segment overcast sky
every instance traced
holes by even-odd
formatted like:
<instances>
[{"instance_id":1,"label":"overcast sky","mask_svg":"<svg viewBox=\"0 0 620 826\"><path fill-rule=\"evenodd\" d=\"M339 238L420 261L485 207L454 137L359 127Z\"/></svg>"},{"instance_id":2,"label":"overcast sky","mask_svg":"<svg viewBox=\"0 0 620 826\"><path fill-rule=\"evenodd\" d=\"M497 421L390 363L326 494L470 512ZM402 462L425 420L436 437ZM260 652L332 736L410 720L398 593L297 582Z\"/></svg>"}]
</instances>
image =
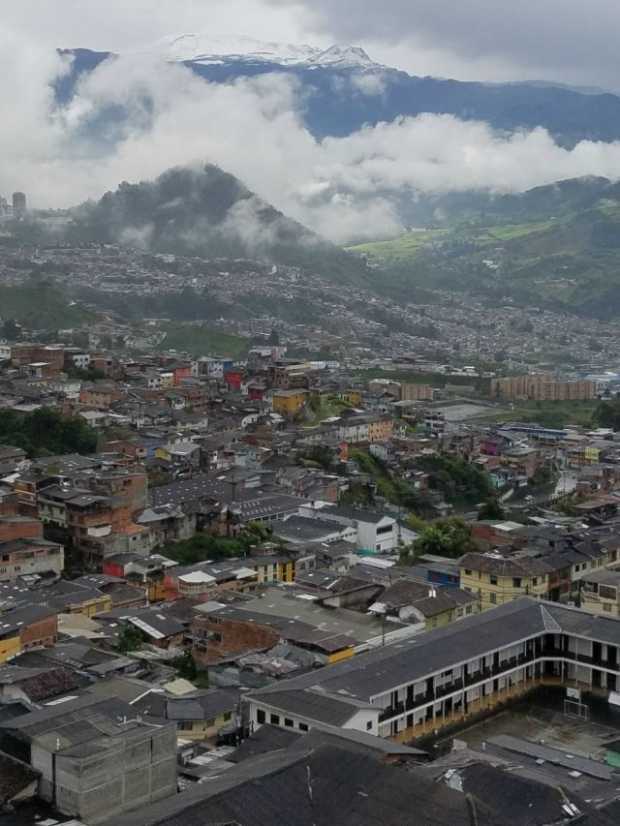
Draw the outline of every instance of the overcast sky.
<instances>
[{"instance_id":1,"label":"overcast sky","mask_svg":"<svg viewBox=\"0 0 620 826\"><path fill-rule=\"evenodd\" d=\"M536 185L588 174L620 179L620 144L583 141L568 151L541 129L498 134L485 123L463 122L452 116L424 115L365 127L347 137L316 140L305 127L303 93L292 79L277 74L220 85L205 82L184 67L161 60L141 48L162 38L179 33L242 34L257 38L326 46L336 43L361 44L376 59L417 73L491 80L546 78L581 84L620 87L615 78L617 42L620 38L620 15L609 0L558 0L340 0L35 0L0 0L0 112L11 128L0 129L0 196L23 189L34 207L70 206L114 188L121 182L151 179L174 165L211 162L238 176L254 191L286 213L337 242L394 235L403 230L397 204L414 191L434 193L482 189L498 192L522 191ZM118 51L122 58L105 62L81 80L71 101L59 108L51 87L69 68L55 47L80 47ZM381 74L368 83L353 75L354 93L382 95ZM109 118L110 111L125 113L119 122ZM350 94L353 89L343 88L333 94Z\"/></svg>"},{"instance_id":2,"label":"overcast sky","mask_svg":"<svg viewBox=\"0 0 620 826\"><path fill-rule=\"evenodd\" d=\"M55 46L121 50L135 48L173 33L201 31L225 34L235 33L270 39L330 45L334 42L362 44L375 59L418 73L472 79L501 80L529 78L547 79L620 88L617 77L620 13L617 0L449 0L261 0L0 0L0 24Z\"/></svg>"}]
</instances>

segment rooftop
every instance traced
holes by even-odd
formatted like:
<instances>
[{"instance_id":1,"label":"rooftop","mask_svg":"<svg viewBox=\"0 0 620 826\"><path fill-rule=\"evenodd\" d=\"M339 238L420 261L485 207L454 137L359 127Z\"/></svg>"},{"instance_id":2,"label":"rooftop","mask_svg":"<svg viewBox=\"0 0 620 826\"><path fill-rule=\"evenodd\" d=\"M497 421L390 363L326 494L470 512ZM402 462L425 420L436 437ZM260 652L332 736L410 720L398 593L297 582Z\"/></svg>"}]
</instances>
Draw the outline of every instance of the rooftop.
<instances>
[{"instance_id":1,"label":"rooftop","mask_svg":"<svg viewBox=\"0 0 620 826\"><path fill-rule=\"evenodd\" d=\"M445 627L420 634L356 656L350 660L335 664L321 671L295 677L279 684L279 688L302 688L320 686L323 690L357 698L366 702L395 686L409 683L433 673L440 672L457 664L531 636L562 630L583 637L620 645L620 620L594 616L587 612L535 600L525 597L459 621ZM269 693L269 687L257 693Z\"/></svg>"}]
</instances>

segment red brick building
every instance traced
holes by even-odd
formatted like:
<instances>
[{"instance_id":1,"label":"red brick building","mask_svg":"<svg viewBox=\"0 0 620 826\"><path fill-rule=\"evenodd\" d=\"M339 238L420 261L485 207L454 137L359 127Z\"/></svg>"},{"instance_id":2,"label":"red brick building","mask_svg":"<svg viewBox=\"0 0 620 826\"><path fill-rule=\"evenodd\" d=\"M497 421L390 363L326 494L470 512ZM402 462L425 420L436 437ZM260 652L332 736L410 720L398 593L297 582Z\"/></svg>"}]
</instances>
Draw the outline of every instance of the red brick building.
<instances>
[{"instance_id":1,"label":"red brick building","mask_svg":"<svg viewBox=\"0 0 620 826\"><path fill-rule=\"evenodd\" d=\"M237 611L232 608L198 617L193 622L191 628L193 639L192 653L197 663L206 666L233 659L252 652L268 650L280 642L280 634L278 630L268 625L268 620L266 616L263 623L255 620L255 615L249 616L248 612Z\"/></svg>"}]
</instances>

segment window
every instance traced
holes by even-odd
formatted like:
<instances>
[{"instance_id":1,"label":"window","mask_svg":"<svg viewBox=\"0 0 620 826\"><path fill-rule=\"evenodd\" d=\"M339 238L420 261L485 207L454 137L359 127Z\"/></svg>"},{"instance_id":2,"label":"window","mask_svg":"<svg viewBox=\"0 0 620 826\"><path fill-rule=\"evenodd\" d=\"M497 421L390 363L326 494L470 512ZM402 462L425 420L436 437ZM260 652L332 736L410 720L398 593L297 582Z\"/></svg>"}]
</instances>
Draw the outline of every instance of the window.
<instances>
[{"instance_id":1,"label":"window","mask_svg":"<svg viewBox=\"0 0 620 826\"><path fill-rule=\"evenodd\" d=\"M257 723L263 725L266 721L266 715L264 710L258 708L256 718L257 719Z\"/></svg>"},{"instance_id":2,"label":"window","mask_svg":"<svg viewBox=\"0 0 620 826\"><path fill-rule=\"evenodd\" d=\"M466 608L466 614L471 614L473 609L473 606L471 605L467 605Z\"/></svg>"},{"instance_id":3,"label":"window","mask_svg":"<svg viewBox=\"0 0 620 826\"><path fill-rule=\"evenodd\" d=\"M270 718L270 723L273 725L278 725L280 724L280 720L279 715L271 713Z\"/></svg>"},{"instance_id":4,"label":"window","mask_svg":"<svg viewBox=\"0 0 620 826\"><path fill-rule=\"evenodd\" d=\"M304 723L299 723L299 730L306 732L309 730L308 727L308 725Z\"/></svg>"},{"instance_id":5,"label":"window","mask_svg":"<svg viewBox=\"0 0 620 826\"><path fill-rule=\"evenodd\" d=\"M513 587L516 588L521 588L522 581L520 577L516 577L514 578L513 579Z\"/></svg>"},{"instance_id":6,"label":"window","mask_svg":"<svg viewBox=\"0 0 620 826\"><path fill-rule=\"evenodd\" d=\"M498 583L498 579L496 575L490 575L490 584L493 585L497 585Z\"/></svg>"},{"instance_id":7,"label":"window","mask_svg":"<svg viewBox=\"0 0 620 826\"><path fill-rule=\"evenodd\" d=\"M532 585L535 586L538 584L538 578L536 577L535 576L532 580Z\"/></svg>"},{"instance_id":8,"label":"window","mask_svg":"<svg viewBox=\"0 0 620 826\"><path fill-rule=\"evenodd\" d=\"M607 603L603 603L603 610L606 612L611 612L612 608L611 604Z\"/></svg>"},{"instance_id":9,"label":"window","mask_svg":"<svg viewBox=\"0 0 620 826\"><path fill-rule=\"evenodd\" d=\"M366 725L366 730L371 732L373 724L372 721L368 721Z\"/></svg>"},{"instance_id":10,"label":"window","mask_svg":"<svg viewBox=\"0 0 620 826\"><path fill-rule=\"evenodd\" d=\"M292 728L294 727L294 723L292 719L288 718L285 718L284 720L284 724L286 727L290 727Z\"/></svg>"},{"instance_id":11,"label":"window","mask_svg":"<svg viewBox=\"0 0 620 826\"><path fill-rule=\"evenodd\" d=\"M490 602L494 604L497 602L497 597L496 593L492 592L489 596L490 598Z\"/></svg>"},{"instance_id":12,"label":"window","mask_svg":"<svg viewBox=\"0 0 620 826\"><path fill-rule=\"evenodd\" d=\"M465 569L464 572L466 576L470 576L472 575L472 571L469 569Z\"/></svg>"},{"instance_id":13,"label":"window","mask_svg":"<svg viewBox=\"0 0 620 826\"><path fill-rule=\"evenodd\" d=\"M212 728L215 724L215 719L207 719L206 722L206 727L208 728Z\"/></svg>"},{"instance_id":14,"label":"window","mask_svg":"<svg viewBox=\"0 0 620 826\"><path fill-rule=\"evenodd\" d=\"M227 712L223 714L224 721L229 721L231 718L231 712Z\"/></svg>"}]
</instances>

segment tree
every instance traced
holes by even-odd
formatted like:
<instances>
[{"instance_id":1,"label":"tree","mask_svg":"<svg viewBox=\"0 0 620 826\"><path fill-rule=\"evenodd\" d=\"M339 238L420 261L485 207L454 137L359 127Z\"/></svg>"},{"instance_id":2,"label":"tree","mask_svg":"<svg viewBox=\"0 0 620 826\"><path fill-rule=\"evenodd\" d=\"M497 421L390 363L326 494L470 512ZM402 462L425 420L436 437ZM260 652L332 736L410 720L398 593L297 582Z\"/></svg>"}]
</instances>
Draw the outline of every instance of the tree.
<instances>
[{"instance_id":1,"label":"tree","mask_svg":"<svg viewBox=\"0 0 620 826\"><path fill-rule=\"evenodd\" d=\"M605 428L610 428L615 431L620 430L620 399L616 398L611 400L601 402L596 409L594 414L594 418L598 425Z\"/></svg>"},{"instance_id":2,"label":"tree","mask_svg":"<svg viewBox=\"0 0 620 826\"><path fill-rule=\"evenodd\" d=\"M3 324L0 336L10 342L19 340L21 336L21 327L14 319L8 318Z\"/></svg>"},{"instance_id":3,"label":"tree","mask_svg":"<svg viewBox=\"0 0 620 826\"><path fill-rule=\"evenodd\" d=\"M326 471L330 469L334 460L334 453L333 449L326 445L316 445L307 450L303 455L303 459L318 464Z\"/></svg>"},{"instance_id":4,"label":"tree","mask_svg":"<svg viewBox=\"0 0 620 826\"><path fill-rule=\"evenodd\" d=\"M414 559L425 554L429 554L451 558L457 558L468 552L477 551L477 547L471 536L471 530L467 523L456 516L438 520L426 526L412 545L410 554Z\"/></svg>"},{"instance_id":5,"label":"tree","mask_svg":"<svg viewBox=\"0 0 620 826\"><path fill-rule=\"evenodd\" d=\"M478 512L478 521L489 520L501 520L505 518L505 513L498 499L494 497L488 499L483 503Z\"/></svg>"},{"instance_id":6,"label":"tree","mask_svg":"<svg viewBox=\"0 0 620 826\"><path fill-rule=\"evenodd\" d=\"M429 474L429 485L432 489L439 490L448 502L452 502L462 500L468 503L475 503L490 497L494 491L489 475L479 467L460 457L440 456L419 458L418 466Z\"/></svg>"},{"instance_id":7,"label":"tree","mask_svg":"<svg viewBox=\"0 0 620 826\"><path fill-rule=\"evenodd\" d=\"M42 408L31 414L20 415L10 410L0 412L0 443L10 444L24 449L30 458L40 456L74 453L86 454L94 452L97 446L97 434L81 417L67 417L49 408Z\"/></svg>"},{"instance_id":8,"label":"tree","mask_svg":"<svg viewBox=\"0 0 620 826\"><path fill-rule=\"evenodd\" d=\"M196 679L198 673L195 661L190 650L186 649L182 654L172 660L172 664L176 671L177 677L188 680L190 682Z\"/></svg>"},{"instance_id":9,"label":"tree","mask_svg":"<svg viewBox=\"0 0 620 826\"><path fill-rule=\"evenodd\" d=\"M140 649L144 640L142 633L134 626L128 623L122 627L119 633L116 647L119 652L125 654Z\"/></svg>"},{"instance_id":10,"label":"tree","mask_svg":"<svg viewBox=\"0 0 620 826\"><path fill-rule=\"evenodd\" d=\"M573 517L577 516L579 512L576 507L577 502L577 498L575 494L567 494L557 499L554 505L554 509L565 516Z\"/></svg>"}]
</instances>

